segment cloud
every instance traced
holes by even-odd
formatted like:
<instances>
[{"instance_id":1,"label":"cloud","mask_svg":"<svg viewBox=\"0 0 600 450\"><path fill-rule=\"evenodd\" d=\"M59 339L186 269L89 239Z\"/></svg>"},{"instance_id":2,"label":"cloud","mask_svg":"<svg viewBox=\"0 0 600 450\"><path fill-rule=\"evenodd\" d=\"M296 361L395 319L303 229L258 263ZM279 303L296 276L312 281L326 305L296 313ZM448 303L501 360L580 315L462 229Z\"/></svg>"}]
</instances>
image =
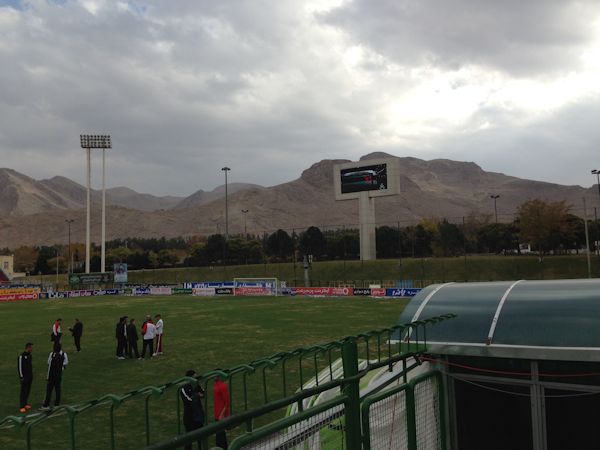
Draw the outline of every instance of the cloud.
<instances>
[{"instance_id":1,"label":"cloud","mask_svg":"<svg viewBox=\"0 0 600 450\"><path fill-rule=\"evenodd\" d=\"M517 0L500 1L490 0L460 0L444 1L422 0L386 0L375 2L364 0L348 1L338 8L322 15L324 21L347 31L356 43L368 47L401 65L414 66L428 65L453 70L466 66L475 65L502 71L515 76L545 76L550 72L566 72L580 65L581 49L595 38L594 18L598 18L598 4L593 0L574 2L559 0L534 0L525 2Z\"/></svg>"},{"instance_id":2,"label":"cloud","mask_svg":"<svg viewBox=\"0 0 600 450\"><path fill-rule=\"evenodd\" d=\"M324 158L358 159L361 155L380 150L427 159L441 157L475 161L487 169L523 175L515 161L529 152L536 176L556 182L585 182L580 166L561 153L549 162L544 149L581 148L576 158L587 161L596 129L575 112L597 114L600 68L600 35L596 20L600 9L591 2L536 1L523 3L465 0L448 2L384 1L376 2L247 0L236 2L157 2L94 0L0 2L0 164L41 179L60 174L84 182L84 153L79 147L79 133L111 133L114 145L108 159L108 185L121 185L156 194L188 195L200 188L210 190L223 182L222 166L231 166L230 181L272 185L296 179L305 168Z\"/></svg>"}]
</instances>

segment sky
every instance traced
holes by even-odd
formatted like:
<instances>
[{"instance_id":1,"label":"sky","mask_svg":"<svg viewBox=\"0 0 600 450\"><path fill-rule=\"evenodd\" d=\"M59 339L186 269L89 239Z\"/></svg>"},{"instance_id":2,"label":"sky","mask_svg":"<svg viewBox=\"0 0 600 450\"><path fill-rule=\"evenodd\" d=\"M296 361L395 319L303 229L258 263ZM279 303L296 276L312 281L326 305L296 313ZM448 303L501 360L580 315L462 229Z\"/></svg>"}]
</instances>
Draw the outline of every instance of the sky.
<instances>
[{"instance_id":1,"label":"sky","mask_svg":"<svg viewBox=\"0 0 600 450\"><path fill-rule=\"evenodd\" d=\"M298 179L302 171L321 159L358 159L365 154L382 151L396 156L476 162L485 170L529 179L589 187L597 181L589 171L600 167L600 3L596 0L283 0L182 0L158 1L75 0L0 0L0 167L9 167L39 180L60 175L85 183L85 155L79 144L80 133L106 133L112 135L113 147L107 154L107 183L157 195L187 196L199 189L210 190L224 182L223 166L231 167L227 180L270 186ZM101 174L100 151L94 151L92 183L98 188Z\"/></svg>"}]
</instances>

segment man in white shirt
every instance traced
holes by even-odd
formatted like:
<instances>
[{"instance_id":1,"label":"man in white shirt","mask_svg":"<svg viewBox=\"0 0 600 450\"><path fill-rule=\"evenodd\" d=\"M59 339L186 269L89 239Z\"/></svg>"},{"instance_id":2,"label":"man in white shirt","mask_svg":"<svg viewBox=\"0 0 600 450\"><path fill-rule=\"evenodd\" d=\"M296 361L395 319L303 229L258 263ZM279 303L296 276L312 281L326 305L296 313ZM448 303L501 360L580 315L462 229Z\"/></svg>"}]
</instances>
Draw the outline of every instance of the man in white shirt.
<instances>
[{"instance_id":1,"label":"man in white shirt","mask_svg":"<svg viewBox=\"0 0 600 450\"><path fill-rule=\"evenodd\" d=\"M146 351L148 348L150 357L154 356L153 350L153 346L154 338L156 334L156 325L152 322L151 317L147 314L146 319L142 327L143 343L143 348L141 358L144 359L145 357Z\"/></svg>"},{"instance_id":2,"label":"man in white shirt","mask_svg":"<svg viewBox=\"0 0 600 450\"><path fill-rule=\"evenodd\" d=\"M155 318L156 320L156 352L152 356L163 355L163 330L164 324L162 318L160 314L156 314Z\"/></svg>"}]
</instances>

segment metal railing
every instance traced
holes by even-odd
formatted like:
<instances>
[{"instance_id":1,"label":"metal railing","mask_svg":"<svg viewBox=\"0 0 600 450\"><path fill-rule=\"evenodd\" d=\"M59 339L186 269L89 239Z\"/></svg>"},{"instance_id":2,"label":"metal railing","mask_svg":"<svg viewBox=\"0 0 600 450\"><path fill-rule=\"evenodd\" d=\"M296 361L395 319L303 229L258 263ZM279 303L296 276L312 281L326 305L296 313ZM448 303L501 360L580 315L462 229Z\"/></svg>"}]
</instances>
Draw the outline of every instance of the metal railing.
<instances>
[{"instance_id":1,"label":"metal railing","mask_svg":"<svg viewBox=\"0 0 600 450\"><path fill-rule=\"evenodd\" d=\"M119 437L116 431L116 410L124 404L134 400L143 400L145 445L150 449L174 449L199 440L203 449L209 449L209 438L220 431L234 429L242 443L268 432L262 427L255 427L257 421L268 421L272 427L289 427L322 412L326 406L344 408L343 417L335 419L345 422L338 427L343 429L346 449L359 449L362 438L360 432L361 427L359 385L361 378L372 370L401 363L401 369L393 379L402 378L406 383L408 372L420 364L418 358L410 360L427 351L426 338L426 327L455 316L450 314L429 319L346 337L338 341L279 353L225 370L214 370L195 377L183 377L162 385L148 386L119 395L110 394L81 404L60 406L48 411L22 416L8 416L0 421L0 427L12 426L25 430L25 448L32 450L32 434L39 425L52 419L67 416L69 432L69 448L76 449L78 439L83 449L85 437L77 431L77 420L87 411L108 407L108 437L111 449L117 449ZM217 377L227 380L230 394L231 416L223 420L208 423L200 429L182 435L181 407L179 394L172 415L177 424L173 432L174 438L152 445L151 399L160 396L169 391L177 393L178 388L187 383L197 383L205 389L204 410L208 413L211 400L209 386ZM331 390L340 390L334 401L305 410L308 399ZM298 413L280 422L281 410L297 404ZM343 364L342 378L334 377L335 361L341 357ZM313 432L320 426L328 426L333 420L327 419L312 427ZM359 354L366 362L359 371ZM89 439L97 439L96 431ZM405 335L405 340L396 338Z\"/></svg>"}]
</instances>

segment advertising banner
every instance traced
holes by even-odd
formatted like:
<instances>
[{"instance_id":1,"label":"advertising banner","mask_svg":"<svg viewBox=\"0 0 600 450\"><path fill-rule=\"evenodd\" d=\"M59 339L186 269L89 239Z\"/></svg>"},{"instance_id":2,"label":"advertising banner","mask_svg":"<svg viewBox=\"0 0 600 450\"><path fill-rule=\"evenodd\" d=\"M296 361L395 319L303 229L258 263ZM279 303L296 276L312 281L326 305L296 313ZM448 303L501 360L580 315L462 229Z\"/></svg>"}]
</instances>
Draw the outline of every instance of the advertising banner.
<instances>
[{"instance_id":1,"label":"advertising banner","mask_svg":"<svg viewBox=\"0 0 600 450\"><path fill-rule=\"evenodd\" d=\"M170 287L151 287L150 290L150 294L153 295L172 295L172 288Z\"/></svg>"},{"instance_id":2,"label":"advertising banner","mask_svg":"<svg viewBox=\"0 0 600 450\"><path fill-rule=\"evenodd\" d=\"M37 294L41 291L40 290L39 288L26 288L21 287L17 288L0 288L0 295L27 294Z\"/></svg>"},{"instance_id":3,"label":"advertising banner","mask_svg":"<svg viewBox=\"0 0 600 450\"><path fill-rule=\"evenodd\" d=\"M346 287L295 287L291 289L292 295L315 296L349 296L353 295L353 289Z\"/></svg>"},{"instance_id":4,"label":"advertising banner","mask_svg":"<svg viewBox=\"0 0 600 450\"><path fill-rule=\"evenodd\" d=\"M122 295L126 292L125 291L121 289L105 289L101 290L94 290L93 294L94 296L113 295Z\"/></svg>"},{"instance_id":5,"label":"advertising banner","mask_svg":"<svg viewBox=\"0 0 600 450\"><path fill-rule=\"evenodd\" d=\"M189 288L172 288L172 294L175 295L190 295L193 293L193 289Z\"/></svg>"},{"instance_id":6,"label":"advertising banner","mask_svg":"<svg viewBox=\"0 0 600 450\"><path fill-rule=\"evenodd\" d=\"M387 289L386 290L386 296L389 297L414 297L417 293L421 291L421 289L415 288L389 288Z\"/></svg>"},{"instance_id":7,"label":"advertising banner","mask_svg":"<svg viewBox=\"0 0 600 450\"><path fill-rule=\"evenodd\" d=\"M113 274L108 272L104 272L106 273L72 274L69 277L69 282L71 285L84 284L104 284L113 282Z\"/></svg>"},{"instance_id":8,"label":"advertising banner","mask_svg":"<svg viewBox=\"0 0 600 450\"><path fill-rule=\"evenodd\" d=\"M233 295L233 287L217 287L219 288L214 288L216 296L217 295Z\"/></svg>"},{"instance_id":9,"label":"advertising banner","mask_svg":"<svg viewBox=\"0 0 600 450\"><path fill-rule=\"evenodd\" d=\"M150 295L152 289L148 288L137 287L132 289L132 295L137 296Z\"/></svg>"},{"instance_id":10,"label":"advertising banner","mask_svg":"<svg viewBox=\"0 0 600 450\"><path fill-rule=\"evenodd\" d=\"M38 294L36 293L30 293L26 294L4 294L0 295L0 302L16 301L21 300L34 300L38 299Z\"/></svg>"},{"instance_id":11,"label":"advertising banner","mask_svg":"<svg viewBox=\"0 0 600 450\"><path fill-rule=\"evenodd\" d=\"M386 289L384 288L371 288L371 296L376 297L385 297L386 295Z\"/></svg>"},{"instance_id":12,"label":"advertising banner","mask_svg":"<svg viewBox=\"0 0 600 450\"><path fill-rule=\"evenodd\" d=\"M114 281L116 283L127 283L128 281L128 267L126 263L116 263L113 265Z\"/></svg>"},{"instance_id":13,"label":"advertising banner","mask_svg":"<svg viewBox=\"0 0 600 450\"><path fill-rule=\"evenodd\" d=\"M61 299L68 298L69 296L69 292L48 292L46 298L51 299Z\"/></svg>"},{"instance_id":14,"label":"advertising banner","mask_svg":"<svg viewBox=\"0 0 600 450\"><path fill-rule=\"evenodd\" d=\"M371 294L371 288L353 288L353 295L356 296L370 296Z\"/></svg>"},{"instance_id":15,"label":"advertising banner","mask_svg":"<svg viewBox=\"0 0 600 450\"><path fill-rule=\"evenodd\" d=\"M239 287L235 289L235 296L252 296L256 295L258 296L267 295L271 295L271 290L266 287L253 287L247 286L249 287Z\"/></svg>"},{"instance_id":16,"label":"advertising banner","mask_svg":"<svg viewBox=\"0 0 600 450\"><path fill-rule=\"evenodd\" d=\"M228 282L224 281L214 281L212 282L187 282L183 283L183 288L191 288L191 289L195 288L228 287L233 287L234 283L231 281Z\"/></svg>"},{"instance_id":17,"label":"advertising banner","mask_svg":"<svg viewBox=\"0 0 600 450\"><path fill-rule=\"evenodd\" d=\"M67 292L69 298L90 297L94 295L94 291L92 290L74 290L76 291L71 291Z\"/></svg>"},{"instance_id":18,"label":"advertising banner","mask_svg":"<svg viewBox=\"0 0 600 450\"><path fill-rule=\"evenodd\" d=\"M192 291L192 295L195 296L214 296L215 294L215 288L193 288Z\"/></svg>"}]
</instances>

